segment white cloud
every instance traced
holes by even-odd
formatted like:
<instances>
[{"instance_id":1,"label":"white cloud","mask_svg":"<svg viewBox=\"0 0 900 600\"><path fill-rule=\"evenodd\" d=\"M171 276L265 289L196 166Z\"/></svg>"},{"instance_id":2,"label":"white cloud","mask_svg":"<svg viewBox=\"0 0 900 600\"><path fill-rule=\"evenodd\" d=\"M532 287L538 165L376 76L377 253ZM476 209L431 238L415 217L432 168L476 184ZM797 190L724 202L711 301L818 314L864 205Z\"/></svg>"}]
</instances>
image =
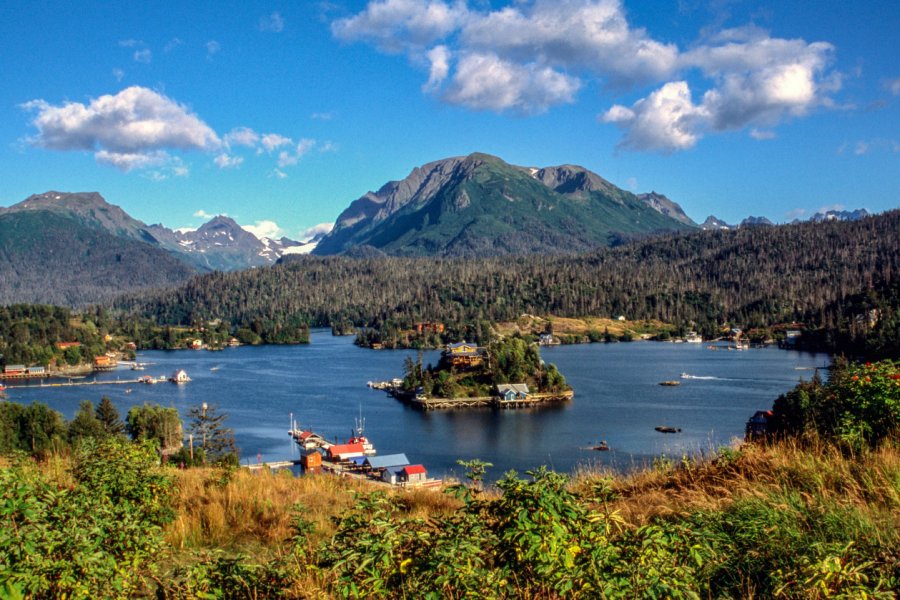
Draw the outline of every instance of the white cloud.
<instances>
[{"instance_id":1,"label":"white cloud","mask_svg":"<svg viewBox=\"0 0 900 600\"><path fill-rule=\"evenodd\" d=\"M198 209L192 216L207 219L214 217L215 215L207 213L207 212L202 209Z\"/></svg>"},{"instance_id":2,"label":"white cloud","mask_svg":"<svg viewBox=\"0 0 900 600\"><path fill-rule=\"evenodd\" d=\"M869 150L870 146L867 142L863 141L858 141L854 146L854 154L858 156L866 154Z\"/></svg>"},{"instance_id":3,"label":"white cloud","mask_svg":"<svg viewBox=\"0 0 900 600\"><path fill-rule=\"evenodd\" d=\"M423 91L433 91L439 88L448 75L450 68L449 59L450 61L450 52L448 48L442 44L433 48L425 54L430 64L430 72L428 81L423 86Z\"/></svg>"},{"instance_id":4,"label":"white cloud","mask_svg":"<svg viewBox=\"0 0 900 600\"><path fill-rule=\"evenodd\" d=\"M628 84L638 81L650 81L669 76L676 66L678 51L676 46L653 41L643 29L635 29L629 26L620 0L538 0L532 4L512 5L496 11L479 14L468 19L461 31L463 43L469 49L494 52L507 59L519 62L539 61L550 66L584 70L610 79L617 84Z\"/></svg>"},{"instance_id":5,"label":"white cloud","mask_svg":"<svg viewBox=\"0 0 900 600\"><path fill-rule=\"evenodd\" d=\"M152 50L145 48L134 52L133 57L134 61L145 64L149 64L152 60Z\"/></svg>"},{"instance_id":6,"label":"white cloud","mask_svg":"<svg viewBox=\"0 0 900 600\"><path fill-rule=\"evenodd\" d=\"M772 131L768 130L764 130L756 128L752 128L749 133L752 138L759 141L774 139L777 135Z\"/></svg>"},{"instance_id":7,"label":"white cloud","mask_svg":"<svg viewBox=\"0 0 900 600\"><path fill-rule=\"evenodd\" d=\"M319 147L319 153L337 152L339 149L339 144L329 140L322 143Z\"/></svg>"},{"instance_id":8,"label":"white cloud","mask_svg":"<svg viewBox=\"0 0 900 600\"><path fill-rule=\"evenodd\" d=\"M275 168L270 175L270 177L274 177L278 179L284 179L288 177L288 175L282 170Z\"/></svg>"},{"instance_id":9,"label":"white cloud","mask_svg":"<svg viewBox=\"0 0 900 600\"><path fill-rule=\"evenodd\" d=\"M330 112L316 112L311 114L310 118L314 120L331 120L334 115Z\"/></svg>"},{"instance_id":10,"label":"white cloud","mask_svg":"<svg viewBox=\"0 0 900 600\"><path fill-rule=\"evenodd\" d=\"M127 172L136 169L165 165L171 158L165 151L143 152L113 152L105 150L100 150L94 155L97 162L113 166L123 171Z\"/></svg>"},{"instance_id":11,"label":"white cloud","mask_svg":"<svg viewBox=\"0 0 900 600\"><path fill-rule=\"evenodd\" d=\"M267 16L260 17L259 26L260 31L274 32L278 33L283 31L285 23L283 17L276 11Z\"/></svg>"},{"instance_id":12,"label":"white cloud","mask_svg":"<svg viewBox=\"0 0 900 600\"><path fill-rule=\"evenodd\" d=\"M226 153L221 153L215 157L213 162L221 169L232 168L240 166L244 161L244 157L230 155Z\"/></svg>"},{"instance_id":13,"label":"white cloud","mask_svg":"<svg viewBox=\"0 0 900 600\"><path fill-rule=\"evenodd\" d=\"M215 40L211 40L206 42L205 47L207 51L207 58L210 59L215 55L221 50L221 46L219 42Z\"/></svg>"},{"instance_id":14,"label":"white cloud","mask_svg":"<svg viewBox=\"0 0 900 600\"><path fill-rule=\"evenodd\" d=\"M536 64L521 65L503 60L492 54L469 54L460 59L453 81L444 96L448 101L475 109L498 111L512 110L525 114L533 114L543 112L553 105L572 102L581 84L577 79Z\"/></svg>"},{"instance_id":15,"label":"white cloud","mask_svg":"<svg viewBox=\"0 0 900 600\"><path fill-rule=\"evenodd\" d=\"M900 96L900 77L895 78L884 80L884 86L892 95L896 96Z\"/></svg>"},{"instance_id":16,"label":"white cloud","mask_svg":"<svg viewBox=\"0 0 900 600\"><path fill-rule=\"evenodd\" d=\"M118 43L119 47L128 48L136 47L144 45L144 41L133 39L125 39L119 41Z\"/></svg>"},{"instance_id":17,"label":"white cloud","mask_svg":"<svg viewBox=\"0 0 900 600\"><path fill-rule=\"evenodd\" d=\"M365 10L354 16L333 21L331 28L333 35L344 42L363 41L372 43L382 50L389 52L400 52L411 46L424 47L456 30L469 13L463 1L451 5L441 0L380 0L370 2Z\"/></svg>"},{"instance_id":18,"label":"white cloud","mask_svg":"<svg viewBox=\"0 0 900 600\"><path fill-rule=\"evenodd\" d=\"M802 208L795 208L790 210L785 213L785 219L790 220L798 219L802 217L807 213L806 209Z\"/></svg>"},{"instance_id":19,"label":"white cloud","mask_svg":"<svg viewBox=\"0 0 900 600\"><path fill-rule=\"evenodd\" d=\"M637 101L630 109L620 105L614 105L601 117L602 121L615 124L624 130L625 134L620 146L631 150L652 150L666 152L688 149L694 146L699 138L701 129L708 116L704 108L693 104L690 89L685 81L668 83L645 98Z\"/></svg>"},{"instance_id":20,"label":"white cloud","mask_svg":"<svg viewBox=\"0 0 900 600\"><path fill-rule=\"evenodd\" d=\"M318 224L301 231L298 236L298 241L304 242L308 242L317 236L329 233L334 228L334 223L330 222Z\"/></svg>"},{"instance_id":21,"label":"white cloud","mask_svg":"<svg viewBox=\"0 0 900 600\"><path fill-rule=\"evenodd\" d=\"M218 146L220 142L215 132L186 107L163 95L144 87L132 86L114 95L104 95L90 101L87 105L75 101L56 106L38 98L21 106L25 109L37 113L31 123L39 132L30 140L38 146L58 150L87 150L117 153L145 153L166 148L207 150Z\"/></svg>"},{"instance_id":22,"label":"white cloud","mask_svg":"<svg viewBox=\"0 0 900 600\"><path fill-rule=\"evenodd\" d=\"M124 77L125 73L122 69L118 68L114 68L112 71L112 75L116 78L117 82L121 82Z\"/></svg>"},{"instance_id":23,"label":"white cloud","mask_svg":"<svg viewBox=\"0 0 900 600\"><path fill-rule=\"evenodd\" d=\"M260 136L252 129L248 127L239 127L233 129L227 134L224 137L224 143L229 146L240 146L255 147L260 140Z\"/></svg>"},{"instance_id":24,"label":"white cloud","mask_svg":"<svg viewBox=\"0 0 900 600\"><path fill-rule=\"evenodd\" d=\"M300 140L296 147L291 151L280 151L278 159L278 167L281 168L288 166L296 165L302 157L308 153L316 144L315 140L305 138Z\"/></svg>"},{"instance_id":25,"label":"white cloud","mask_svg":"<svg viewBox=\"0 0 900 600\"><path fill-rule=\"evenodd\" d=\"M727 29L710 35L704 30L699 40L686 49L653 38L647 30L630 24L621 0L520 0L494 10L488 2L473 0L370 0L359 13L332 22L332 35L345 42L368 42L384 53L405 53L411 64L428 72L421 89L444 101L475 109L537 114L556 105L574 102L577 93L587 82L596 83L608 92L623 93L651 84L656 89L628 110L621 103L602 111L601 121L615 123L623 129L622 147L668 151L690 148L705 134L749 128L751 137L768 140L772 127L820 108L832 109L841 107L829 96L842 88L842 74L831 70L834 48L830 43L778 38L755 26ZM651 122L666 125L666 131L655 134L645 127ZM900 79L884 83L893 93L900 94ZM688 79L698 102L693 104Z\"/></svg>"},{"instance_id":26,"label":"white cloud","mask_svg":"<svg viewBox=\"0 0 900 600\"><path fill-rule=\"evenodd\" d=\"M282 229L273 220L261 220L252 225L240 225L243 229L251 233L255 236L260 239L267 237L272 239L276 239L283 236Z\"/></svg>"},{"instance_id":27,"label":"white cloud","mask_svg":"<svg viewBox=\"0 0 900 600\"><path fill-rule=\"evenodd\" d=\"M261 144L269 153L282 146L291 144L293 143L290 138L274 133L261 135Z\"/></svg>"},{"instance_id":28,"label":"white cloud","mask_svg":"<svg viewBox=\"0 0 900 600\"><path fill-rule=\"evenodd\" d=\"M832 211L839 212L845 210L846 206L843 204L837 203L825 205L818 208L816 212L823 214Z\"/></svg>"}]
</instances>

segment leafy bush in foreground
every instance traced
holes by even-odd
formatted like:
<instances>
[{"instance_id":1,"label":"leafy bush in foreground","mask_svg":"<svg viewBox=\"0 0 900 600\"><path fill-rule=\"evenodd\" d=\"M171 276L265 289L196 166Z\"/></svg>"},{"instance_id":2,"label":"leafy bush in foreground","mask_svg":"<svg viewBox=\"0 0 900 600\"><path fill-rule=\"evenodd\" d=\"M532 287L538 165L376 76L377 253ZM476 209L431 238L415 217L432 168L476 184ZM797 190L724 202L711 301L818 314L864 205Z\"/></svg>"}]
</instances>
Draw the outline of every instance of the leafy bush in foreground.
<instances>
[{"instance_id":1,"label":"leafy bush in foreground","mask_svg":"<svg viewBox=\"0 0 900 600\"><path fill-rule=\"evenodd\" d=\"M169 479L158 472L159 456L151 443L133 444L114 437L98 442L88 443L77 452L70 484L59 483L22 461L0 471L0 579L7 584L6 596L16 597L13 590L30 597L128 597L140 590L162 544L162 526L172 518L169 502Z\"/></svg>"}]
</instances>

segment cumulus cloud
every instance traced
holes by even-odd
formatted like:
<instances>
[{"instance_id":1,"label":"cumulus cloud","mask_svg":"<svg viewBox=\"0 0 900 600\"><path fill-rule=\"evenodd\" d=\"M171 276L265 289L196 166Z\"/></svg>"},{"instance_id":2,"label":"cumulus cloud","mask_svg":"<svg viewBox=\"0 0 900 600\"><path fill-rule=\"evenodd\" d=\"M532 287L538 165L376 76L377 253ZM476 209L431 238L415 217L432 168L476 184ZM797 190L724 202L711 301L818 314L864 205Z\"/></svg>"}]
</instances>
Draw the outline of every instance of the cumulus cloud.
<instances>
[{"instance_id":1,"label":"cumulus cloud","mask_svg":"<svg viewBox=\"0 0 900 600\"><path fill-rule=\"evenodd\" d=\"M93 153L98 163L115 167L123 171L142 170L152 179L187 175L189 171L177 152L199 151L211 154L214 165L222 169L239 167L246 159L238 154L241 148L250 148L258 154L265 154L294 144L291 138L275 133L260 134L249 127L235 127L221 137L197 115L184 105L158 92L139 86L131 86L113 95L100 96L86 103L70 102L55 105L38 98L20 106L34 115L31 121L37 132L26 140L35 146L58 151L84 151ZM304 137L294 148L284 151L284 157L278 161L282 166L296 164L317 142ZM322 150L334 150L334 146L328 143Z\"/></svg>"},{"instance_id":2,"label":"cumulus cloud","mask_svg":"<svg viewBox=\"0 0 900 600\"><path fill-rule=\"evenodd\" d=\"M308 228L300 232L297 240L303 242L308 242L315 238L315 237L324 235L330 232L333 228L334 224L330 222L326 223L321 223Z\"/></svg>"},{"instance_id":3,"label":"cumulus cloud","mask_svg":"<svg viewBox=\"0 0 900 600\"><path fill-rule=\"evenodd\" d=\"M412 46L422 48L437 40L447 36L458 28L467 17L468 11L464 2L458 2L452 5L440 0L381 0L370 2L364 10L356 15L338 20L332 23L331 29L334 36L345 42L363 41L372 43L382 50L389 52L400 52Z\"/></svg>"},{"instance_id":4,"label":"cumulus cloud","mask_svg":"<svg viewBox=\"0 0 900 600\"><path fill-rule=\"evenodd\" d=\"M527 114L539 113L556 104L572 102L580 86L579 80L534 63L522 65L504 60L493 54L470 54L460 59L451 85L443 96L451 102L475 109L499 111L511 110Z\"/></svg>"},{"instance_id":5,"label":"cumulus cloud","mask_svg":"<svg viewBox=\"0 0 900 600\"><path fill-rule=\"evenodd\" d=\"M242 146L255 147L260 140L260 136L252 129L248 127L239 127L233 129L227 134L224 137L225 144L229 146Z\"/></svg>"},{"instance_id":6,"label":"cumulus cloud","mask_svg":"<svg viewBox=\"0 0 900 600\"><path fill-rule=\"evenodd\" d=\"M234 168L240 166L244 161L244 157L230 155L227 153L221 153L215 157L213 162L221 169Z\"/></svg>"},{"instance_id":7,"label":"cumulus cloud","mask_svg":"<svg viewBox=\"0 0 900 600\"><path fill-rule=\"evenodd\" d=\"M627 149L640 150L653 150L665 152L688 149L694 146L699 138L704 123L709 119L703 107L695 105L691 98L691 92L686 81L668 83L645 98L637 101L630 108L620 105L614 105L601 117L602 121L619 126L625 133L620 146Z\"/></svg>"},{"instance_id":8,"label":"cumulus cloud","mask_svg":"<svg viewBox=\"0 0 900 600\"><path fill-rule=\"evenodd\" d=\"M186 107L165 96L147 88L132 86L114 95L105 95L92 100L87 104L75 102L53 105L43 100L33 100L23 105L25 109L36 113L31 123L38 131L30 140L34 145L55 150L78 150L93 151L98 162L112 165L125 171L161 164L167 156L165 149L194 150L210 150L219 146L220 140L214 131Z\"/></svg>"},{"instance_id":9,"label":"cumulus cloud","mask_svg":"<svg viewBox=\"0 0 900 600\"><path fill-rule=\"evenodd\" d=\"M292 140L288 137L274 133L261 135L261 144L266 151L271 152L276 149L283 146L293 144Z\"/></svg>"},{"instance_id":10,"label":"cumulus cloud","mask_svg":"<svg viewBox=\"0 0 900 600\"><path fill-rule=\"evenodd\" d=\"M283 31L285 23L283 17L276 11L267 16L260 17L259 26L260 31L279 33Z\"/></svg>"},{"instance_id":11,"label":"cumulus cloud","mask_svg":"<svg viewBox=\"0 0 900 600\"><path fill-rule=\"evenodd\" d=\"M428 81L423 86L423 91L433 91L439 88L448 75L450 67L449 61L450 57L450 52L448 48L442 44L433 48L426 53L426 57L430 64L430 72Z\"/></svg>"},{"instance_id":12,"label":"cumulus cloud","mask_svg":"<svg viewBox=\"0 0 900 600\"><path fill-rule=\"evenodd\" d=\"M308 153L316 144L315 140L305 138L300 140L296 147L289 151L280 151L278 159L278 165L281 169L287 166L296 165L302 157Z\"/></svg>"},{"instance_id":13,"label":"cumulus cloud","mask_svg":"<svg viewBox=\"0 0 900 600\"><path fill-rule=\"evenodd\" d=\"M214 217L215 215L207 213L204 209L198 209L192 216L207 219Z\"/></svg>"},{"instance_id":14,"label":"cumulus cloud","mask_svg":"<svg viewBox=\"0 0 900 600\"><path fill-rule=\"evenodd\" d=\"M277 239L283 235L282 229L273 220L261 220L256 222L252 225L240 225L243 229L251 233L259 239L266 237L273 239Z\"/></svg>"},{"instance_id":15,"label":"cumulus cloud","mask_svg":"<svg viewBox=\"0 0 900 600\"><path fill-rule=\"evenodd\" d=\"M668 152L692 147L704 134L748 128L755 139L769 139L772 127L820 108L838 107L829 95L842 89L841 74L830 70L835 50L830 43L778 38L755 26L727 29L711 34L704 30L696 43L685 49L653 38L647 30L630 24L621 0L538 0L513 2L501 9L473 0L370 0L360 12L332 22L332 34L341 41L370 43L382 52L406 54L411 64L428 72L421 89L448 103L473 109L532 114L574 101L586 82L597 82L607 93L632 93L650 84L652 91L627 106L619 102L601 112L600 121L617 125L623 130L622 148ZM900 93L900 80L884 84L894 93ZM650 132L651 124L665 127L662 132Z\"/></svg>"}]
</instances>

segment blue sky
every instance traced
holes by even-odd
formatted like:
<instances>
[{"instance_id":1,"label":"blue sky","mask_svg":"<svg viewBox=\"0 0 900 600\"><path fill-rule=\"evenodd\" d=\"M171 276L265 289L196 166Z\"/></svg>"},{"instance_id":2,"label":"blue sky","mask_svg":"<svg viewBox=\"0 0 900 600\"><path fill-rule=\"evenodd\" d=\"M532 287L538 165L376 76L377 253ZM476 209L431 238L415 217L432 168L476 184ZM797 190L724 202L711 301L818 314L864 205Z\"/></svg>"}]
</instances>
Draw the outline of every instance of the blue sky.
<instances>
[{"instance_id":1,"label":"blue sky","mask_svg":"<svg viewBox=\"0 0 900 600\"><path fill-rule=\"evenodd\" d=\"M352 200L426 162L477 151L495 154L516 165L580 164L632 192L657 191L680 203L695 221L712 214L731 222L759 214L778 222L807 217L824 207L866 208L874 213L897 207L900 188L900 3L893 1L742 2L735 0L648 2L578 0L490 2L486 0L395 0L308 2L197 2L187 3L29 2L12 0L0 5L0 205L6 206L43 191L96 191L144 222L194 228L215 214L225 213L260 233L298 238L307 229L333 220Z\"/></svg>"}]
</instances>

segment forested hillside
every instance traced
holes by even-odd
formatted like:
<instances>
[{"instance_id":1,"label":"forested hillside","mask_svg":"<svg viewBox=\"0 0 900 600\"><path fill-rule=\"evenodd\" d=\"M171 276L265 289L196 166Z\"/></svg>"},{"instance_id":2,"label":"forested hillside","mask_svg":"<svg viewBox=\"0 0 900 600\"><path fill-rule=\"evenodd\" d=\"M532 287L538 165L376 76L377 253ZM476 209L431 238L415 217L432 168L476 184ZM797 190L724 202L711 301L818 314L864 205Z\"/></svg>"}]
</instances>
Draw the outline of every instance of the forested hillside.
<instances>
[{"instance_id":1,"label":"forested hillside","mask_svg":"<svg viewBox=\"0 0 900 600\"><path fill-rule=\"evenodd\" d=\"M0 304L19 303L50 303L59 305L74 306L109 300L127 290L163 287L179 284L187 279L197 271L163 249L132 238L120 237L94 226L87 225L75 216L48 210L27 210L0 214Z\"/></svg>"},{"instance_id":2,"label":"forested hillside","mask_svg":"<svg viewBox=\"0 0 900 600\"><path fill-rule=\"evenodd\" d=\"M185 324L215 318L228 318L235 322L304 318L318 326L348 322L375 327L406 326L420 320L438 320L453 324L511 320L523 313L566 315L624 315L633 320L654 318L673 323L693 323L696 328L710 334L725 322L751 327L798 320L829 330L855 331L856 336L876 335L885 328L897 328L897 275L900 270L900 210L854 222L828 222L674 235L574 257L523 256L485 259L333 258L298 257L275 267L238 273L215 273L194 278L187 285L159 296L132 296L118 302L120 307L164 323Z\"/></svg>"}]
</instances>

